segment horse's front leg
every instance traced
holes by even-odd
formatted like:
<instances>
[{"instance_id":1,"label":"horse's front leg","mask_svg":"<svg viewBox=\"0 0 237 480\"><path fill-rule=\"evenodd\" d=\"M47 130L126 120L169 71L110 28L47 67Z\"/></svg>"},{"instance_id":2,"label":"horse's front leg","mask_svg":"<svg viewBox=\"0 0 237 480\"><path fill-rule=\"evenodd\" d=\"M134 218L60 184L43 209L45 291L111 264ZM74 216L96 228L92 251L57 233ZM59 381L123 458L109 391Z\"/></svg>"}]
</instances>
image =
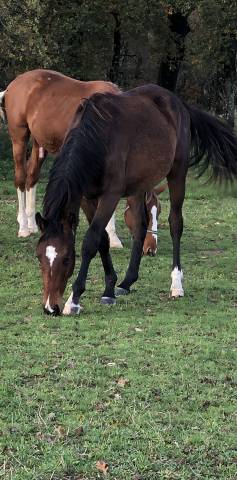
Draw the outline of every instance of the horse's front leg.
<instances>
[{"instance_id":1,"label":"horse's front leg","mask_svg":"<svg viewBox=\"0 0 237 480\"><path fill-rule=\"evenodd\" d=\"M106 229L102 232L101 239L98 249L100 254L105 275L105 290L102 296L101 301L102 304L115 304L116 302L114 288L117 280L117 276L115 271L113 267L112 261L109 250L111 246L111 238L108 237L107 226ZM81 204L81 206L86 216L90 225L94 217L98 204L97 200L87 200L83 197Z\"/></svg>"},{"instance_id":2,"label":"horse's front leg","mask_svg":"<svg viewBox=\"0 0 237 480\"><path fill-rule=\"evenodd\" d=\"M85 236L82 247L82 258L80 270L72 289L72 293L66 303L63 312L65 314L80 313L80 298L85 290L87 276L90 263L99 250L101 257L105 272L105 281L106 285L104 293L102 297L102 303L114 303L114 288L117 277L112 265L112 261L109 254L109 245L108 236L105 230L105 228L120 198L118 195L111 195L107 194L100 199L93 219Z\"/></svg>"},{"instance_id":3,"label":"horse's front leg","mask_svg":"<svg viewBox=\"0 0 237 480\"><path fill-rule=\"evenodd\" d=\"M33 144L30 158L27 162L27 167L26 190L26 213L28 221L28 227L29 233L37 233L38 229L35 220L36 191L37 183L39 178L40 172L41 167L47 155L46 150L39 146L33 138Z\"/></svg>"},{"instance_id":4,"label":"horse's front leg","mask_svg":"<svg viewBox=\"0 0 237 480\"><path fill-rule=\"evenodd\" d=\"M133 235L133 243L131 255L129 265L124 279L116 289L116 296L125 295L130 293L130 288L133 283L137 281L142 253L143 249L144 240L146 235L148 223L148 216L145 201L144 194L143 196L135 197L131 198L130 205L135 221Z\"/></svg>"}]
</instances>

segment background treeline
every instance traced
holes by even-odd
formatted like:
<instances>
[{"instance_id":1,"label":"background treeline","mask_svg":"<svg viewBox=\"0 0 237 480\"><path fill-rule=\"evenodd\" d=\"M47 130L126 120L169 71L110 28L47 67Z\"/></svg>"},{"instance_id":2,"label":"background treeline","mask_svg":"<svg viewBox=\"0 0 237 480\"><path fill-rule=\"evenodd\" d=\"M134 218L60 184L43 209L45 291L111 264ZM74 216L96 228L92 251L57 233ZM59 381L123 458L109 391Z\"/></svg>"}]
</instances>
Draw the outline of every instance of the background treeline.
<instances>
[{"instance_id":1,"label":"background treeline","mask_svg":"<svg viewBox=\"0 0 237 480\"><path fill-rule=\"evenodd\" d=\"M27 70L41 67L54 69L83 80L94 79L109 79L126 89L144 83L155 82L175 91L188 101L198 104L210 111L223 115L230 123L234 124L237 87L236 89L237 13L237 0L96 0L0 0L0 88L4 89L9 82L18 74Z\"/></svg>"}]
</instances>

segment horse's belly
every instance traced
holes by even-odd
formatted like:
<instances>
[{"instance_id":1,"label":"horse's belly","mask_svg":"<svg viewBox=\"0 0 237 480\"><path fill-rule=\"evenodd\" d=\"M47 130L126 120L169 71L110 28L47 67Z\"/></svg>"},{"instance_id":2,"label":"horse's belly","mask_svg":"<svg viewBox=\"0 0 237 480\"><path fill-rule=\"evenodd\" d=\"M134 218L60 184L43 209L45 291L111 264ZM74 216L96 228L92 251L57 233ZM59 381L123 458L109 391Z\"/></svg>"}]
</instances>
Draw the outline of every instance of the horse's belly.
<instances>
[{"instance_id":1,"label":"horse's belly","mask_svg":"<svg viewBox=\"0 0 237 480\"><path fill-rule=\"evenodd\" d=\"M57 124L54 120L44 121L40 120L42 119L35 118L31 123L30 130L37 143L50 153L54 153L58 152L63 142L66 133L70 125L70 121L66 122L62 122L58 121Z\"/></svg>"},{"instance_id":2,"label":"horse's belly","mask_svg":"<svg viewBox=\"0 0 237 480\"><path fill-rule=\"evenodd\" d=\"M172 166L173 162L173 158L169 157L165 157L163 158L158 156L156 157L147 159L147 161L140 162L138 157L126 170L126 195L129 194L133 195L137 191L147 191L151 189L164 179L165 179L169 172Z\"/></svg>"},{"instance_id":3,"label":"horse's belly","mask_svg":"<svg viewBox=\"0 0 237 480\"><path fill-rule=\"evenodd\" d=\"M70 126L74 113L74 109L73 111L65 109L62 112L58 103L54 108L50 110L50 116L47 112L47 109L42 105L37 109L34 112L32 116L28 121L30 130L33 136L36 140L39 145L43 147L50 153L54 153L58 152L63 142L65 136Z\"/></svg>"}]
</instances>

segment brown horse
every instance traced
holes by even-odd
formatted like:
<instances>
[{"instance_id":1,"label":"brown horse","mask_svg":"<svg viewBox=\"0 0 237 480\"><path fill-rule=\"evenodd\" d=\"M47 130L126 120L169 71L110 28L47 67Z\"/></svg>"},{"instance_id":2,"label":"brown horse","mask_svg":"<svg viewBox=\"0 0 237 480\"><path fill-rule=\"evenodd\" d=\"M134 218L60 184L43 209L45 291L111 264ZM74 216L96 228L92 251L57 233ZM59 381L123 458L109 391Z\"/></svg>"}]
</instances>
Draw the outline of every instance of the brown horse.
<instances>
[{"instance_id":1,"label":"brown horse","mask_svg":"<svg viewBox=\"0 0 237 480\"><path fill-rule=\"evenodd\" d=\"M144 241L143 250L144 255L154 256L157 251L157 244L158 222L158 218L161 212L161 205L158 196L166 189L168 185L164 184L154 189L150 192L146 193L145 199L147 212L148 216L148 226L146 236ZM132 198L128 197L126 208L124 214L125 221L132 235L134 233L136 225L136 218L134 218L133 211L131 207Z\"/></svg>"},{"instance_id":2,"label":"brown horse","mask_svg":"<svg viewBox=\"0 0 237 480\"><path fill-rule=\"evenodd\" d=\"M78 106L86 99L96 92L110 92L116 94L120 93L119 87L109 82L101 81L82 82L53 71L38 69L21 74L9 84L6 91L0 93L1 112L5 114L12 143L15 169L15 185L17 189L19 207L18 216L19 228L18 237L25 237L37 231L37 226L35 222L35 206L36 186L42 164L48 152L54 154L58 152ZM118 247L122 246L120 240L117 238L113 218L108 226L111 244ZM26 163L27 146L30 136L32 137L32 149L30 157Z\"/></svg>"},{"instance_id":3,"label":"brown horse","mask_svg":"<svg viewBox=\"0 0 237 480\"><path fill-rule=\"evenodd\" d=\"M130 262L126 275L117 290L117 295L128 294L133 283L137 280L143 245L148 222L144 192L149 191L166 177L170 195L170 231L173 244L173 256L171 297L184 296L182 281L183 277L180 258L180 241L183 229L182 207L185 195L185 181L189 165L198 165L201 174L210 167L214 178L232 180L237 178L237 138L231 128L223 122L196 108L186 105L172 93L156 85L146 85L118 95L108 94L95 94L86 104L83 110L77 112L73 127L66 137L64 144L51 172L44 199L43 217L37 213L36 219L42 233L37 248L37 253L42 270L44 290L44 308L47 313L56 315L60 313L60 304L69 276L73 273L75 258L75 234L78 221L79 208L82 197L98 199L98 204L90 213L90 225L83 242L81 268L72 288L72 292L62 311L66 314L80 313L80 298L85 289L87 275L90 262L99 250L105 273L105 289L101 302L105 304L115 303L115 285L117 278L109 253L109 242L105 227L121 197L133 196L132 208L136 219L136 225ZM192 145L194 150L191 161L188 154Z\"/></svg>"}]
</instances>

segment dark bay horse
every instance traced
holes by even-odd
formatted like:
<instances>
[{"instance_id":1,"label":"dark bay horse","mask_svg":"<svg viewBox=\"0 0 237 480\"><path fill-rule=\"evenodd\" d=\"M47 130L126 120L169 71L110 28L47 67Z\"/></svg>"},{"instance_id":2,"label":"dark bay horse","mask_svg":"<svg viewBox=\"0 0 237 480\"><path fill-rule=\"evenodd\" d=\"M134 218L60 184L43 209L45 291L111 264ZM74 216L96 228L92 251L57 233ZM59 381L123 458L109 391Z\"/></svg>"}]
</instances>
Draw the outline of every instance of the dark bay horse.
<instances>
[{"instance_id":1,"label":"dark bay horse","mask_svg":"<svg viewBox=\"0 0 237 480\"><path fill-rule=\"evenodd\" d=\"M18 213L19 230L18 237L25 237L37 231L35 220L35 206L36 186L42 164L48 152L54 154L58 152L79 104L96 92L110 92L116 94L120 93L119 87L109 82L99 81L81 82L54 71L38 69L20 75L8 85L6 91L0 93L1 113L5 115L7 121L9 133L12 141L15 172L15 184L17 191L19 208ZM116 234L113 220L108 226L112 246L122 246ZM32 149L30 157L26 163L27 144L31 135L32 141Z\"/></svg>"},{"instance_id":2,"label":"dark bay horse","mask_svg":"<svg viewBox=\"0 0 237 480\"><path fill-rule=\"evenodd\" d=\"M118 95L108 94L95 94L76 114L73 126L66 137L61 151L52 169L44 198L43 217L38 213L35 218L42 234L37 247L37 255L40 262L43 278L45 312L55 315L61 313L60 305L67 282L74 269L75 255L75 236L81 199L95 199L94 206L88 215L90 225L83 241L81 267L78 275L73 285L72 292L64 307L63 314L80 313L80 298L85 289L87 275L90 262L99 250L105 274L105 289L101 301L105 304L115 304L115 286L117 279L110 256L108 238L105 228L121 197L133 196L131 206L136 218L136 225L130 262L124 279L117 289L117 295L128 294L133 283L137 280L148 219L145 201L145 193L167 177L170 199L170 212L169 217L170 231L173 244L173 258L171 292L172 297L184 296L182 281L183 277L180 256L180 241L183 229L182 207L185 195L185 181L189 165L198 165L201 174L210 169L212 178L232 180L237 178L237 138L231 128L223 122L196 108L186 105L172 93L156 85L146 85ZM193 148L191 160L189 154L191 147Z\"/></svg>"}]
</instances>

